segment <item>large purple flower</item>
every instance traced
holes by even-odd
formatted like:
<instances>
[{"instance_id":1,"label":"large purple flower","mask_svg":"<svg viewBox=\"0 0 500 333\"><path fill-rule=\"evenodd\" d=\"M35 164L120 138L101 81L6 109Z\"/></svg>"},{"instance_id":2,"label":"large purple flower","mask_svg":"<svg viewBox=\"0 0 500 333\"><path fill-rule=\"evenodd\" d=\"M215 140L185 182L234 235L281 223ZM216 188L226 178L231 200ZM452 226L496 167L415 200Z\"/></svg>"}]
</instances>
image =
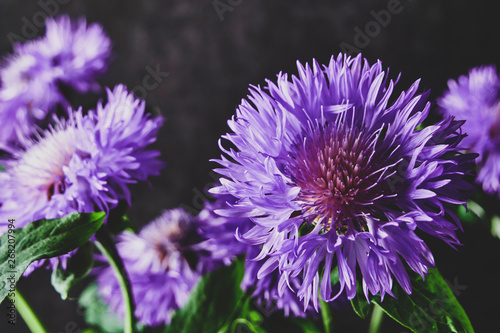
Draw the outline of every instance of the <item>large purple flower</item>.
<instances>
[{"instance_id":1,"label":"large purple flower","mask_svg":"<svg viewBox=\"0 0 500 333\"><path fill-rule=\"evenodd\" d=\"M392 94L396 83L388 80L380 61L370 67L368 60L341 55L322 68L315 60L312 66L298 64L299 76L278 75L277 84L267 80L267 92L259 87L252 87L248 100L243 100L229 126L233 132L224 136L236 149L221 148L225 154L217 161L222 167L216 171L222 175L221 185L213 188L212 193L235 196L237 200L230 208L216 211L223 216L250 217L253 227L239 237L245 241L263 247L258 259L265 261L258 274L260 278L279 270L279 286L287 285L293 289L292 279L299 277L302 284L295 291L306 307L311 299L316 307L319 289L324 301L332 301L345 289L350 300L356 295L357 268L361 271L364 295L392 293L393 275L408 294L412 290L404 262L422 276L435 263L431 252L414 231L420 229L451 244L460 244L454 232L459 228L449 220L459 223L446 204L464 204L464 192L472 187L462 179L474 157L459 153L457 146L462 137L457 131L461 124L449 118L421 130L416 129L428 115L430 106L425 100L428 94L417 95L419 80L395 98ZM333 296L329 273L337 264L340 278L340 293Z\"/></svg>"},{"instance_id":2,"label":"large purple flower","mask_svg":"<svg viewBox=\"0 0 500 333\"><path fill-rule=\"evenodd\" d=\"M151 118L144 113L145 105L127 92L125 86L119 85L112 91L108 90L108 102L105 106L99 105L96 111L91 110L84 116L81 109L71 113L69 120L58 120L55 126L41 134L38 140L30 142L28 146L16 152L13 159L1 161L7 170L0 173L0 204L0 219L15 218L19 228L37 219L61 217L72 212L108 211L116 206L121 198L130 201L128 184L146 180L149 175L157 175L163 164L158 160L159 152L148 148L155 141L157 132L162 123L162 117ZM4 222L0 226L0 233L6 232L6 226Z\"/></svg>"},{"instance_id":3,"label":"large purple flower","mask_svg":"<svg viewBox=\"0 0 500 333\"><path fill-rule=\"evenodd\" d=\"M467 135L463 142L463 146L472 151L479 154L478 163L479 169L477 177L477 181L483 185L483 189L489 193L497 193L500 197L500 80L493 65L472 69L467 76L462 76L456 81L450 79L448 83L449 89L438 102L441 108L442 114L455 116L458 120L466 120L463 128Z\"/></svg>"},{"instance_id":4,"label":"large purple flower","mask_svg":"<svg viewBox=\"0 0 500 333\"><path fill-rule=\"evenodd\" d=\"M66 15L56 19L48 18L46 24L47 28L46 35L39 39L23 44L15 44L15 54L6 59L0 71L1 84L0 91L0 120L10 126L4 126L0 135L0 148L9 151L15 150L11 145L26 144L30 136L34 133L36 124L46 119L48 115L54 111L56 105L60 104L66 109L69 105L60 90L60 82L68 85L81 92L96 90L99 86L94 80L106 70L110 56L111 46L109 38L104 34L101 26L96 24L86 25L85 19L74 23Z\"/></svg>"}]
</instances>

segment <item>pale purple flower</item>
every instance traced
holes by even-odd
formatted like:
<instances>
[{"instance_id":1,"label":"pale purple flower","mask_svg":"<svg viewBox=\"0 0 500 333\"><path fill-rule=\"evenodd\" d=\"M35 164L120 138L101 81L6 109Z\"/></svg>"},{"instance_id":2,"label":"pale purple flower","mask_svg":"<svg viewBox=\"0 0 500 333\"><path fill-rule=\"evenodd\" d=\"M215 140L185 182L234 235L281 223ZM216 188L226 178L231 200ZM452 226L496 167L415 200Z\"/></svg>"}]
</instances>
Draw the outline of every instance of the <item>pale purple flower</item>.
<instances>
[{"instance_id":1,"label":"pale purple flower","mask_svg":"<svg viewBox=\"0 0 500 333\"><path fill-rule=\"evenodd\" d=\"M452 115L457 119L466 121L462 128L468 135L463 141L463 147L479 154L477 162L479 168L476 181L483 185L484 192L497 193L500 197L500 80L494 66L486 66L472 69L467 76L460 76L458 80L448 80L449 88L438 102L441 108L441 112L446 115Z\"/></svg>"},{"instance_id":2,"label":"pale purple flower","mask_svg":"<svg viewBox=\"0 0 500 333\"><path fill-rule=\"evenodd\" d=\"M283 284L294 290L307 308L310 302L318 309L318 293L326 301L332 301L345 291L350 300L356 295L357 269L361 272L362 287L366 296L391 294L395 278L408 294L412 291L405 265L423 277L434 264L432 253L415 231L419 229L452 245L459 243L455 233L460 224L447 204L465 204L467 190L472 188L463 178L472 163L473 155L462 155L457 147L462 137L457 131L462 123L449 118L420 130L416 129L429 114L430 104L425 102L429 93L417 94L419 81L398 95L392 96L397 81L389 81L380 61L372 65L360 55L355 58L340 55L326 66L321 66L314 60L312 66L298 64L299 77L280 73L276 83L268 80L265 88L252 87L248 100L243 100L234 117L228 123L233 132L223 136L234 148L225 150L221 145L224 155L217 162L223 167L215 170L222 175L221 185L213 188L211 193L234 196L237 201L216 213L230 217L249 217L253 224L251 229L238 237L249 243L263 246L257 259L265 261L257 274L261 278L278 270L278 296L284 297ZM340 292L333 296L330 275L336 265L339 271ZM293 280L298 277L301 282L299 288L293 287Z\"/></svg>"},{"instance_id":3,"label":"pale purple flower","mask_svg":"<svg viewBox=\"0 0 500 333\"><path fill-rule=\"evenodd\" d=\"M110 40L104 33L101 26L97 24L92 24L88 27L84 19L74 23L65 15L57 19L48 18L46 22L47 29L45 37L23 44L15 44L15 54L6 58L0 71L1 84L0 91L0 121L9 126L4 126L0 134L0 149L12 152L19 145L25 145L34 133L37 125L41 125L54 110L59 103L64 109L70 106L60 90L61 83L68 85L80 92L85 92L100 88L95 79L106 70L110 58L111 46Z\"/></svg>"},{"instance_id":4,"label":"pale purple flower","mask_svg":"<svg viewBox=\"0 0 500 333\"><path fill-rule=\"evenodd\" d=\"M152 118L144 112L145 107L144 102L134 99L124 86L119 85L112 91L108 90L108 102L105 106L99 105L96 111L91 110L84 116L81 109L71 113L69 120L56 120L56 125L41 134L37 140L33 140L23 149L18 150L12 159L1 161L7 171L0 173L0 185L3 189L0 193L0 219L15 218L18 228L41 218L50 219L63 216L73 212L81 212L108 211L116 206L120 200L130 201L130 194L128 184L146 180L149 175L158 175L163 163L158 160L159 152L150 149L149 145L155 141L158 130L163 122L162 117ZM0 233L6 232L6 226L4 222L0 226Z\"/></svg>"},{"instance_id":5,"label":"pale purple flower","mask_svg":"<svg viewBox=\"0 0 500 333\"><path fill-rule=\"evenodd\" d=\"M84 17L74 22L68 16L64 15L57 18L48 17L46 21L46 35L42 38L22 45L17 43L16 50L18 53L37 54L50 62L52 75L54 80L62 82L72 87L80 92L86 92L90 90L96 90L100 87L94 80L107 70L108 65L111 54L111 41L104 32L102 26L95 23L88 25Z\"/></svg>"},{"instance_id":6,"label":"pale purple flower","mask_svg":"<svg viewBox=\"0 0 500 333\"><path fill-rule=\"evenodd\" d=\"M220 251L209 244L212 240L207 238L206 229L212 227L219 231L221 217L211 216L194 217L182 209L173 209L166 211L159 217L142 229L137 235L127 231L120 236L117 245L118 251L123 261L130 280L135 301L137 318L143 323L149 325L168 324L175 310L183 306L188 299L190 291L196 284L203 274L207 273L223 264L229 264L236 254ZM113 311L123 315L123 303L119 286L110 267L106 267L99 275L97 279L101 295ZM212 222L212 217L220 220Z\"/></svg>"},{"instance_id":7,"label":"pale purple flower","mask_svg":"<svg viewBox=\"0 0 500 333\"><path fill-rule=\"evenodd\" d=\"M59 91L48 60L36 54L17 54L9 58L6 65L0 71L1 84L0 91L0 120L4 125L0 134L0 149L11 151L10 144L17 143L26 144L28 137L34 130L35 124L45 119L48 113L53 110L54 106L59 103L63 103L64 99Z\"/></svg>"}]
</instances>

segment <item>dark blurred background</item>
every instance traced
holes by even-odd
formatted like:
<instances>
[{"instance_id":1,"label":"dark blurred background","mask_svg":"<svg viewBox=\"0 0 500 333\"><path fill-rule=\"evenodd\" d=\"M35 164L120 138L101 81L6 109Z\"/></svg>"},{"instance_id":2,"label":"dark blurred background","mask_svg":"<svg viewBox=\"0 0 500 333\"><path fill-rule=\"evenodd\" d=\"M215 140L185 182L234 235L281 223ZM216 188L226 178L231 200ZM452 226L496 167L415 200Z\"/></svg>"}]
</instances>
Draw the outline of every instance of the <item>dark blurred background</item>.
<instances>
[{"instance_id":1,"label":"dark blurred background","mask_svg":"<svg viewBox=\"0 0 500 333\"><path fill-rule=\"evenodd\" d=\"M446 88L448 79L467 73L470 68L484 64L500 64L498 6L490 1L381 0L367 1L285 1L239 0L204 1L192 0L137 1L121 0L52 0L30 1L0 0L0 49L2 56L12 53L12 46L8 36L22 36L27 21L33 23L42 20L45 11L54 16L66 13L75 18L83 16L90 22L101 23L113 42L114 59L108 73L101 81L104 87L124 83L130 88L141 85L150 68L170 73L156 88L147 92L145 98L149 107L159 110L167 119L156 145L168 165L159 177L150 178L150 184L134 185L134 206L128 211L134 226L139 227L158 215L165 209L181 205L194 211L198 209L205 189L213 180L211 159L220 156L217 139L228 130L226 120L232 116L241 99L247 95L248 84L263 84L265 78L274 79L278 72L296 73L296 60L307 62L314 58L325 64L344 47L356 47L372 63L379 58L394 76L402 72L399 89L405 89L418 78L422 78L421 88L432 89L431 100L438 98ZM500 306L497 301L500 297L500 240L491 236L488 225L466 224L460 238L464 244L457 253L442 242L428 241L444 278L460 286L458 298L468 314L477 332L496 332ZM74 300L62 301L50 285L50 272L39 271L19 282L18 286L50 332L78 332L84 325ZM350 325L344 331L365 332L369 323L347 313L342 319ZM380 24L374 25L376 13L389 7L394 12ZM386 318L382 332L403 332L403 328ZM86 95L79 103L91 108L100 95ZM2 305L0 321L0 332L10 332ZM371 29L364 39L355 39L358 29L366 33L366 28ZM28 329L19 321L14 332L24 332ZM44 27L38 29L38 36L44 33ZM70 294L77 297L78 289Z\"/></svg>"}]
</instances>

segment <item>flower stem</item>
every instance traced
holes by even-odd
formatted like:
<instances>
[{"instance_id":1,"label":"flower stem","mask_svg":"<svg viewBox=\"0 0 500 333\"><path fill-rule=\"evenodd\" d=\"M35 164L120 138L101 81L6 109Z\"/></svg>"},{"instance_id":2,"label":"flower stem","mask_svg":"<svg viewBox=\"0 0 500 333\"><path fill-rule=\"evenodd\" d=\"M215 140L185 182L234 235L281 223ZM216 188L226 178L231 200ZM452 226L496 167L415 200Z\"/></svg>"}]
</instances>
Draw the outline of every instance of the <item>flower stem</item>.
<instances>
[{"instance_id":1,"label":"flower stem","mask_svg":"<svg viewBox=\"0 0 500 333\"><path fill-rule=\"evenodd\" d=\"M325 333L332 333L332 321L331 314L329 306L330 305L326 302L321 298L320 298L322 318L325 330Z\"/></svg>"},{"instance_id":2,"label":"flower stem","mask_svg":"<svg viewBox=\"0 0 500 333\"><path fill-rule=\"evenodd\" d=\"M96 239L95 243L100 252L104 255L113 269L115 277L117 278L121 291L123 300L124 312L124 333L131 333L134 331L135 323L135 318L134 314L135 308L131 285L122 261L111 238L111 237L105 225L96 233Z\"/></svg>"},{"instance_id":3,"label":"flower stem","mask_svg":"<svg viewBox=\"0 0 500 333\"><path fill-rule=\"evenodd\" d=\"M15 303L16 309L23 319L31 332L36 333L45 333L47 332L35 314L21 294L17 288L15 291Z\"/></svg>"},{"instance_id":4,"label":"flower stem","mask_svg":"<svg viewBox=\"0 0 500 333\"><path fill-rule=\"evenodd\" d=\"M374 306L371 317L369 329L369 333L378 333L381 327L383 321L384 315L384 313L382 309L379 305L375 304L374 305Z\"/></svg>"}]
</instances>

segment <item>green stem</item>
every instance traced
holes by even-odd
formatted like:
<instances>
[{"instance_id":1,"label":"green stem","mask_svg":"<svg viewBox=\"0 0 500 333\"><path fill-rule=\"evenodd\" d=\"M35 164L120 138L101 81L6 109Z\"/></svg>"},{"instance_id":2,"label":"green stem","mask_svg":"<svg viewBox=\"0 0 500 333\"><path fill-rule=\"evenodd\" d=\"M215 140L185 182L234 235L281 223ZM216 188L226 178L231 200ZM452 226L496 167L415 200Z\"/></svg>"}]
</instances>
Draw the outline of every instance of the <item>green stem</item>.
<instances>
[{"instance_id":1,"label":"green stem","mask_svg":"<svg viewBox=\"0 0 500 333\"><path fill-rule=\"evenodd\" d=\"M30 330L34 333L45 333L47 332L44 328L39 320L17 288L15 291L15 303L16 309L23 319Z\"/></svg>"},{"instance_id":2,"label":"green stem","mask_svg":"<svg viewBox=\"0 0 500 333\"><path fill-rule=\"evenodd\" d=\"M325 330L325 333L331 333L332 320L331 319L330 315L329 304L326 302L321 298L320 298L322 318Z\"/></svg>"},{"instance_id":3,"label":"green stem","mask_svg":"<svg viewBox=\"0 0 500 333\"><path fill-rule=\"evenodd\" d=\"M384 315L384 313L381 307L376 304L374 304L374 306L371 317L369 329L369 333L378 333L381 327L383 321Z\"/></svg>"},{"instance_id":4,"label":"green stem","mask_svg":"<svg viewBox=\"0 0 500 333\"><path fill-rule=\"evenodd\" d=\"M96 234L96 239L95 243L100 252L105 256L113 269L115 277L118 281L121 291L123 300L124 312L124 333L131 333L134 331L135 321L134 311L135 309L132 291L130 282L122 261L119 255L108 231L104 225Z\"/></svg>"},{"instance_id":5,"label":"green stem","mask_svg":"<svg viewBox=\"0 0 500 333\"><path fill-rule=\"evenodd\" d=\"M237 328L239 324L243 324L253 333L258 333L253 325L247 320L243 318L238 318L233 321L231 325L230 332L237 332Z\"/></svg>"}]
</instances>

